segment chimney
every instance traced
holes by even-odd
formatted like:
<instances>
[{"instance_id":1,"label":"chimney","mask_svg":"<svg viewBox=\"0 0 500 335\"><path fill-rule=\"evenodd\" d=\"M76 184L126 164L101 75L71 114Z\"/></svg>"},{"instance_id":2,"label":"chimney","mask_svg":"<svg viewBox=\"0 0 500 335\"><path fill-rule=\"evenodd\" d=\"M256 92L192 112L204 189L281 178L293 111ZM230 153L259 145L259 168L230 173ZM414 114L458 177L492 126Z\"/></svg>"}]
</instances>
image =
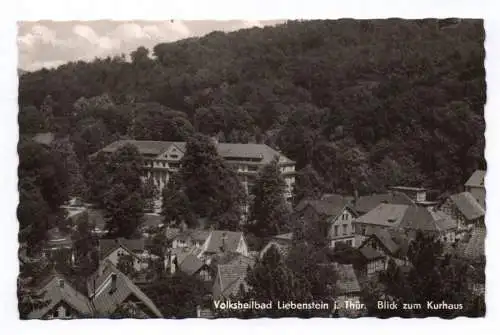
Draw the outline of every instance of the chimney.
<instances>
[{"instance_id":1,"label":"chimney","mask_svg":"<svg viewBox=\"0 0 500 335\"><path fill-rule=\"evenodd\" d=\"M221 251L224 252L226 251L227 235L225 231L222 235L222 240Z\"/></svg>"},{"instance_id":2,"label":"chimney","mask_svg":"<svg viewBox=\"0 0 500 335\"><path fill-rule=\"evenodd\" d=\"M200 318L201 316L201 309L200 305L197 305L196 310L196 314L197 318Z\"/></svg>"},{"instance_id":3,"label":"chimney","mask_svg":"<svg viewBox=\"0 0 500 335\"><path fill-rule=\"evenodd\" d=\"M354 204L356 204L359 198L359 194L357 189L355 189L354 192Z\"/></svg>"},{"instance_id":4,"label":"chimney","mask_svg":"<svg viewBox=\"0 0 500 335\"><path fill-rule=\"evenodd\" d=\"M110 293L114 293L117 289L117 275L113 273L112 275L111 273L111 286Z\"/></svg>"},{"instance_id":5,"label":"chimney","mask_svg":"<svg viewBox=\"0 0 500 335\"><path fill-rule=\"evenodd\" d=\"M60 288L64 288L64 279L59 279L59 286Z\"/></svg>"}]
</instances>

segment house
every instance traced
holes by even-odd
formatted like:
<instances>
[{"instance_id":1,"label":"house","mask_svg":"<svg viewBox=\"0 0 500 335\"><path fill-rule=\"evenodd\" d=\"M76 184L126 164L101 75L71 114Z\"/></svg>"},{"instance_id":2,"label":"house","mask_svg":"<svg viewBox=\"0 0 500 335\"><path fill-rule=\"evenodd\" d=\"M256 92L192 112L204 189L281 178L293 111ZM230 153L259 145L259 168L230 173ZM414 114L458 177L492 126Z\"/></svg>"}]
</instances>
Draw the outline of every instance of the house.
<instances>
[{"instance_id":1,"label":"house","mask_svg":"<svg viewBox=\"0 0 500 335\"><path fill-rule=\"evenodd\" d=\"M472 194L469 192L461 192L461 193L450 195L441 206L442 210L453 218L457 222L459 231L461 231L480 225L484 222L485 210Z\"/></svg>"},{"instance_id":2,"label":"house","mask_svg":"<svg viewBox=\"0 0 500 335\"><path fill-rule=\"evenodd\" d=\"M366 237L368 228L383 229L390 231L407 233L411 237L415 237L418 231L428 235L432 235L444 241L454 242L456 233L458 226L445 212L421 206L415 204L411 205L392 204L382 203L372 210L354 220L355 231L357 243L361 244Z\"/></svg>"},{"instance_id":3,"label":"house","mask_svg":"<svg viewBox=\"0 0 500 335\"><path fill-rule=\"evenodd\" d=\"M287 200L291 201L295 179L295 162L286 157L277 151L264 144L222 143L214 142L218 153L224 159L227 164L235 169L242 184L247 193L252 189L252 186L260 169L271 162L277 156L281 173L284 178L286 185L284 197L285 196ZM172 173L178 171L181 160L186 150L186 142L180 142L148 141L138 140L120 140L110 144L101 150L101 152L108 153L112 153L125 145L130 144L136 146L143 157L145 166L143 178L144 180L152 178L155 184L162 190L166 185Z\"/></svg>"},{"instance_id":4,"label":"house","mask_svg":"<svg viewBox=\"0 0 500 335\"><path fill-rule=\"evenodd\" d=\"M132 239L118 238L116 239L103 239L99 240L99 258L101 262L107 260L109 260L112 264L117 265L121 256L126 255L133 257L134 261L134 270L139 271L144 270L147 266L143 259L144 253L144 239Z\"/></svg>"},{"instance_id":5,"label":"house","mask_svg":"<svg viewBox=\"0 0 500 335\"><path fill-rule=\"evenodd\" d=\"M216 265L216 275L212 291L213 300L221 300L228 299L239 294L241 289L245 290L248 289L248 285L246 281L247 273L249 267L252 268L255 264L255 259L239 254L232 254L233 257Z\"/></svg>"},{"instance_id":6,"label":"house","mask_svg":"<svg viewBox=\"0 0 500 335\"><path fill-rule=\"evenodd\" d=\"M150 298L125 275L117 269L115 265L109 260L104 260L96 271L87 281L87 287L88 293L95 311L96 316L114 316L118 309L127 305L132 305L134 313L131 317L142 318L163 318L161 313Z\"/></svg>"},{"instance_id":7,"label":"house","mask_svg":"<svg viewBox=\"0 0 500 335\"><path fill-rule=\"evenodd\" d=\"M170 270L172 274L178 271L181 271L189 275L199 274L202 279L208 280L209 273L207 273L205 265L206 265L210 262L201 258L201 249L195 246L190 247L182 247L169 250L168 254L165 260L167 262L166 269Z\"/></svg>"},{"instance_id":8,"label":"house","mask_svg":"<svg viewBox=\"0 0 500 335\"><path fill-rule=\"evenodd\" d=\"M379 205L383 203L389 204L400 205L412 205L415 203L409 196L404 193L395 191L391 191L391 192L358 196L354 197L353 208L358 215L362 215L366 214L377 207Z\"/></svg>"},{"instance_id":9,"label":"house","mask_svg":"<svg viewBox=\"0 0 500 335\"><path fill-rule=\"evenodd\" d=\"M387 260L387 256L383 253L371 246L370 243L366 243L358 249L360 253L365 261L364 272L368 277L371 277L382 271L386 269Z\"/></svg>"},{"instance_id":10,"label":"house","mask_svg":"<svg viewBox=\"0 0 500 335\"><path fill-rule=\"evenodd\" d=\"M324 232L328 240L329 245L333 248L337 243L342 242L349 245L354 246L355 244L354 228L352 223L357 214L352 208L348 199L341 197L335 197L331 196L318 200L313 200L305 199L295 207L296 215L305 224L318 224L318 222L325 222Z\"/></svg>"},{"instance_id":11,"label":"house","mask_svg":"<svg viewBox=\"0 0 500 335\"><path fill-rule=\"evenodd\" d=\"M259 258L262 258L265 253L273 246L276 248L282 257L286 257L292 245L293 234L291 233L285 233L287 234L282 234L272 237L259 253Z\"/></svg>"},{"instance_id":12,"label":"house","mask_svg":"<svg viewBox=\"0 0 500 335\"><path fill-rule=\"evenodd\" d=\"M471 193L478 203L485 209L486 207L486 191L485 187L484 180L486 174L486 170L476 170L467 181L464 186L465 186L465 191Z\"/></svg>"},{"instance_id":13,"label":"house","mask_svg":"<svg viewBox=\"0 0 500 335\"><path fill-rule=\"evenodd\" d=\"M408 264L408 260L407 256L410 240L402 233L383 229L369 228L366 233L368 237L363 242L358 249L367 261L366 275L386 269L390 259L392 259L397 265L404 266ZM380 256L381 254L383 257L383 264L382 264ZM367 268L371 266L371 270Z\"/></svg>"},{"instance_id":14,"label":"house","mask_svg":"<svg viewBox=\"0 0 500 335\"><path fill-rule=\"evenodd\" d=\"M206 241L210 234L210 230L192 229L177 229L169 228L166 230L166 234L168 233L172 236L176 236L172 238L172 248L176 249L177 248L183 248L185 247L190 248L194 246L198 248L202 246Z\"/></svg>"},{"instance_id":15,"label":"house","mask_svg":"<svg viewBox=\"0 0 500 335\"><path fill-rule=\"evenodd\" d=\"M397 186L393 186L389 188L389 189L393 191L402 193L409 197L411 200L417 203L426 201L426 197L427 189L419 187Z\"/></svg>"},{"instance_id":16,"label":"house","mask_svg":"<svg viewBox=\"0 0 500 335\"><path fill-rule=\"evenodd\" d=\"M212 230L203 245L200 247L201 251L201 256L205 257L209 257L216 254L228 252L238 253L244 256L248 256L248 247L246 241L242 232L225 231L217 230Z\"/></svg>"},{"instance_id":17,"label":"house","mask_svg":"<svg viewBox=\"0 0 500 335\"><path fill-rule=\"evenodd\" d=\"M69 319L91 317L93 312L90 301L87 296L77 291L67 279L63 275L56 273L52 273L41 282L33 291L37 296L41 296L42 301L45 302L44 306L36 309L30 312L27 317L29 319Z\"/></svg>"}]
</instances>

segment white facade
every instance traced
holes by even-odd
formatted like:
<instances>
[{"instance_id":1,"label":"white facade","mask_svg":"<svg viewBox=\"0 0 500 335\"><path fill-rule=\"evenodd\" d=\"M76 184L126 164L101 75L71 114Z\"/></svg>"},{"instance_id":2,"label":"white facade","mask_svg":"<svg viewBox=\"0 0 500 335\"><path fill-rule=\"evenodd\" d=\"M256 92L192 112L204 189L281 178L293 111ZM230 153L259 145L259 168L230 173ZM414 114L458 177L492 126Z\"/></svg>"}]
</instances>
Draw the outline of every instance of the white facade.
<instances>
[{"instance_id":1,"label":"white facade","mask_svg":"<svg viewBox=\"0 0 500 335\"><path fill-rule=\"evenodd\" d=\"M147 263L141 261L141 259L136 255L131 253L125 249L121 247L118 247L118 248L109 254L105 259L107 259L116 266L118 263L120 256L125 255L132 255L132 256L134 260L134 268L136 271L140 271L145 269L147 267Z\"/></svg>"},{"instance_id":2,"label":"white facade","mask_svg":"<svg viewBox=\"0 0 500 335\"><path fill-rule=\"evenodd\" d=\"M356 245L355 240L353 221L355 217L351 211L347 207L343 209L340 215L333 219L330 223L330 228L328 233L328 237L329 243L331 248L334 248L337 243L342 242L353 247L357 246Z\"/></svg>"}]
</instances>

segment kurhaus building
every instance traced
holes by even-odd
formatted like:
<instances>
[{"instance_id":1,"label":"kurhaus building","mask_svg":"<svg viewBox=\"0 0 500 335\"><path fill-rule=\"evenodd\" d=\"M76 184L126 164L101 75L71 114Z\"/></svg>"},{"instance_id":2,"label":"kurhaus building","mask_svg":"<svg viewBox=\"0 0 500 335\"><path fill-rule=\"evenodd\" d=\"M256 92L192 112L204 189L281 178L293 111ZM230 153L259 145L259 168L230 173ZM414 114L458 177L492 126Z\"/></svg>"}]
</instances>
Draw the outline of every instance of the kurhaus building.
<instances>
[{"instance_id":1,"label":"kurhaus building","mask_svg":"<svg viewBox=\"0 0 500 335\"><path fill-rule=\"evenodd\" d=\"M248 193L256 179L258 173L261 168L272 161L276 157L278 157L280 169L286 183L285 198L291 202L293 187L295 180L295 162L291 160L275 150L264 144L220 143L216 142L216 146L218 153L225 161L229 165L235 169L247 193ZM160 189L164 188L168 182L169 176L180 168L180 162L186 150L186 142L180 142L152 141L132 140L122 140L111 143L100 151L107 153L112 153L127 144L135 145L143 157L145 165L143 180L151 178Z\"/></svg>"}]
</instances>

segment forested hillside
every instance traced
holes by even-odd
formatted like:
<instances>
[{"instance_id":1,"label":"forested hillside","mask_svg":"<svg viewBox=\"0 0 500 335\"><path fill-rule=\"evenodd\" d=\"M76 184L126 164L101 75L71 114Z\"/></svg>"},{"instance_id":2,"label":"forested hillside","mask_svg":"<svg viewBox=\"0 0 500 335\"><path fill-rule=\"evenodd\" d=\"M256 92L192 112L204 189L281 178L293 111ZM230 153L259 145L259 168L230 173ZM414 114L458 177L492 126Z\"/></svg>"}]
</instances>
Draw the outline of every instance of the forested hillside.
<instances>
[{"instance_id":1,"label":"forested hillside","mask_svg":"<svg viewBox=\"0 0 500 335\"><path fill-rule=\"evenodd\" d=\"M85 170L87 156L119 137L158 140L184 140L196 131L217 136L223 142L264 142L278 149L297 162L299 186L320 187L322 191L351 193L357 189L360 193L378 191L390 184L420 185L451 191L460 186L476 168L485 168L483 107L485 102L484 37L483 21L477 20L394 20L291 21L275 27L253 28L230 33L214 32L206 36L157 45L148 58L148 50L140 48L131 54L131 63L120 57L65 64L56 69L25 73L20 79L19 99L20 107L19 121L22 136L51 130L61 137L69 135L80 169Z\"/></svg>"}]
</instances>

